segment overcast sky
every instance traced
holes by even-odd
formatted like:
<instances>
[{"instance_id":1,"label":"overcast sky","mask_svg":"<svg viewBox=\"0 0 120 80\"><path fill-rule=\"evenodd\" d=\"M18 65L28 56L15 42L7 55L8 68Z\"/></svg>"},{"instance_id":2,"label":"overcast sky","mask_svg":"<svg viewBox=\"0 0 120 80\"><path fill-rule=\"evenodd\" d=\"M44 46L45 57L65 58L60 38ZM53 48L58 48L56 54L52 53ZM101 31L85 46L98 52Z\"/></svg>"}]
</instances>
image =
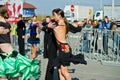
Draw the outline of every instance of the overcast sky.
<instances>
[{"instance_id":1,"label":"overcast sky","mask_svg":"<svg viewBox=\"0 0 120 80\"><path fill-rule=\"evenodd\" d=\"M95 13L95 11L100 9L100 0L24 0L27 2L32 4L37 7L36 12L36 14L49 15L51 15L51 11L55 8L59 8L64 9L64 6L67 4L72 4L72 3L85 6L93 6L94 11ZM110 4L108 5L112 4L112 0L102 0L103 4L103 5L107 5ZM120 0L115 0L115 5L120 5Z\"/></svg>"}]
</instances>

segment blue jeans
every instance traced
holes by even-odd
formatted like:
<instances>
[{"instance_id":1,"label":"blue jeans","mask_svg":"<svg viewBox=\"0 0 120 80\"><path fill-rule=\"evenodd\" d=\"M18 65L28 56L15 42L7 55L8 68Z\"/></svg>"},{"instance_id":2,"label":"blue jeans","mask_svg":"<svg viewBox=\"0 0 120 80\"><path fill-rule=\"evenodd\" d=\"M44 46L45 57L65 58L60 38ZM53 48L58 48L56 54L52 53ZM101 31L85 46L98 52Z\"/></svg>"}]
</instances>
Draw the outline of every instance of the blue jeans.
<instances>
[{"instance_id":1,"label":"blue jeans","mask_svg":"<svg viewBox=\"0 0 120 80\"><path fill-rule=\"evenodd\" d=\"M103 34L103 49L106 54L108 54L108 34Z\"/></svg>"}]
</instances>

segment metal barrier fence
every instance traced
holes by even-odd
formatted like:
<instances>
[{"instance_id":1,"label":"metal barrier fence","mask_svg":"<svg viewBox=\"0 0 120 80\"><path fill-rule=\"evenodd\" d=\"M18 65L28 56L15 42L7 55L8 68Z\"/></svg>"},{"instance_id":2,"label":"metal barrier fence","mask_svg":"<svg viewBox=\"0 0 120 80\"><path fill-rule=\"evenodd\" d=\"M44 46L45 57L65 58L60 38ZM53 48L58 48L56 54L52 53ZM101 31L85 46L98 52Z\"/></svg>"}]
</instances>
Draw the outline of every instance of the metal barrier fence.
<instances>
[{"instance_id":1,"label":"metal barrier fence","mask_svg":"<svg viewBox=\"0 0 120 80\"><path fill-rule=\"evenodd\" d=\"M77 33L73 33L69 32L67 35L67 40L70 45L72 49L72 52L74 55L79 54L84 54L86 60L89 61L101 61L101 63L105 65L109 65L120 66L120 31L118 30L103 30L97 29L89 30L85 29L87 30L82 30L82 31ZM40 44L36 45L38 46L38 50L42 51L43 53L44 47L44 41L43 43L44 37L43 39L44 35L44 32L41 32L40 35ZM28 38L26 34L25 45L26 49L30 49L30 44L27 43L27 38ZM14 44L13 46L17 49L19 48L15 46L17 45L13 43ZM30 54L30 51L29 52Z\"/></svg>"},{"instance_id":2,"label":"metal barrier fence","mask_svg":"<svg viewBox=\"0 0 120 80\"><path fill-rule=\"evenodd\" d=\"M67 36L67 39L72 49L72 52L74 55L79 54L84 54L86 60L89 61L101 61L101 63L105 65L109 65L120 66L120 31L118 30L103 30L97 29L89 30L85 29L87 30L82 30L81 32L74 34L69 32Z\"/></svg>"}]
</instances>

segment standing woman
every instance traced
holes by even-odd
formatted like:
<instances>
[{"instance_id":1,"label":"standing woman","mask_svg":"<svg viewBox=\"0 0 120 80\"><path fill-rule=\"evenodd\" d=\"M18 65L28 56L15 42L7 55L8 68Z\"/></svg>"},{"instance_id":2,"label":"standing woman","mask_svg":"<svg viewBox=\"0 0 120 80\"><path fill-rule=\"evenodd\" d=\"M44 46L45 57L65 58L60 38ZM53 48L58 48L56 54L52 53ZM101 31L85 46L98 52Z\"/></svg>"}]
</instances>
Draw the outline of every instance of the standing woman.
<instances>
[{"instance_id":1,"label":"standing woman","mask_svg":"<svg viewBox=\"0 0 120 80\"><path fill-rule=\"evenodd\" d=\"M94 27L93 36L95 37L94 41L95 40L94 44L95 42L94 46L95 44L95 52L97 52L98 48L97 42L98 40L98 34L97 29L99 28L99 24L98 20L94 20L93 23L93 29Z\"/></svg>"},{"instance_id":2,"label":"standing woman","mask_svg":"<svg viewBox=\"0 0 120 80\"><path fill-rule=\"evenodd\" d=\"M56 39L57 44L58 48L58 56L59 60L58 58L59 70L59 76L60 80L71 80L71 76L68 71L68 66L70 66L70 62L68 61L67 60L71 58L71 49L68 43L67 44L66 35L68 31L68 28L66 20L64 18L64 14L63 10L62 10L58 8L56 10L55 8L52 12L53 15L58 24L58 26L56 23L56 25L52 23L48 25L49 27L53 28Z\"/></svg>"},{"instance_id":3,"label":"standing woman","mask_svg":"<svg viewBox=\"0 0 120 80\"><path fill-rule=\"evenodd\" d=\"M55 21L53 21L47 25L49 26L47 27L53 28L54 34L56 39L57 45L57 57L54 62L54 63L53 67L54 66L59 68L58 72L59 70L59 79L62 80L71 80L71 76L68 71L68 66L70 66L70 62L72 62L74 64L80 64L78 63L85 64L86 66L87 62L84 60L84 56L82 55L72 55L71 47L70 46L67 42L66 37L67 32L68 34L68 26L69 26L65 18L63 10L59 8L57 8L53 10L52 13L55 19Z\"/></svg>"},{"instance_id":4,"label":"standing woman","mask_svg":"<svg viewBox=\"0 0 120 80\"><path fill-rule=\"evenodd\" d=\"M38 27L37 16L33 16L32 21L30 24L30 36L28 40L28 43L32 44L31 45L31 49L32 55L29 57L32 59L36 58L37 45L40 41L39 38L39 34L37 33L39 33L38 29L40 29Z\"/></svg>"},{"instance_id":5,"label":"standing woman","mask_svg":"<svg viewBox=\"0 0 120 80\"><path fill-rule=\"evenodd\" d=\"M8 17L8 15L6 7L2 5L0 5L0 80L9 80L6 78L10 77L11 78L15 78L21 76L22 76L22 80L28 80L32 75L36 80L37 78L38 80L40 71L39 68L40 70L39 66L39 62L36 60L31 60L26 57L27 56L22 56L21 54L14 50L12 46L11 47L10 36L10 26L11 28L10 24L7 23L6 20Z\"/></svg>"}]
</instances>

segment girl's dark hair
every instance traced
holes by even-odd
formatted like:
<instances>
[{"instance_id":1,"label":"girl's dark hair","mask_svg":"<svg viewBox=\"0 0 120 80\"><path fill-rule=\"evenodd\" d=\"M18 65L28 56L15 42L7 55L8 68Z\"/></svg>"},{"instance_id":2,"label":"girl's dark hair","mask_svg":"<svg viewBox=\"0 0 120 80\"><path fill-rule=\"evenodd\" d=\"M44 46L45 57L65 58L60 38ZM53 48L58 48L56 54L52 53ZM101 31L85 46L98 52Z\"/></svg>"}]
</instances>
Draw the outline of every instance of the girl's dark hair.
<instances>
[{"instance_id":1,"label":"girl's dark hair","mask_svg":"<svg viewBox=\"0 0 120 80\"><path fill-rule=\"evenodd\" d=\"M63 18L66 25L66 29L68 33L68 23L64 15L64 11L62 9L58 8L57 8L52 11L53 16L55 12L56 14L61 15L62 19Z\"/></svg>"},{"instance_id":2,"label":"girl's dark hair","mask_svg":"<svg viewBox=\"0 0 120 80\"><path fill-rule=\"evenodd\" d=\"M61 15L62 18L66 17L64 15L64 11L62 9L58 8L57 8L53 10L52 13L54 16L54 12L59 15Z\"/></svg>"},{"instance_id":3,"label":"girl's dark hair","mask_svg":"<svg viewBox=\"0 0 120 80\"><path fill-rule=\"evenodd\" d=\"M4 5L0 5L0 16L5 17L3 18L8 19L9 17L7 9Z\"/></svg>"}]
</instances>

